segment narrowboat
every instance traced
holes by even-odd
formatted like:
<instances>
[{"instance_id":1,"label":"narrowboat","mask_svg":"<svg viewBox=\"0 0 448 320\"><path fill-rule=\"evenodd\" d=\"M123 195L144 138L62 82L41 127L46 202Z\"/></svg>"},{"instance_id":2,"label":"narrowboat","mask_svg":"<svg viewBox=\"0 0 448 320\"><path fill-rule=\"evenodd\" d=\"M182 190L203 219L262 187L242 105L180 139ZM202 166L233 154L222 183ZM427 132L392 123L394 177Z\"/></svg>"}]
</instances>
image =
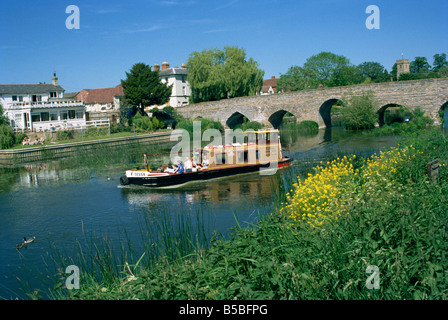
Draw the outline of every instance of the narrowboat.
<instances>
[{"instance_id":1,"label":"narrowboat","mask_svg":"<svg viewBox=\"0 0 448 320\"><path fill-rule=\"evenodd\" d=\"M245 137L245 142L241 143L234 143L227 145L208 145L200 150L199 157L196 161L200 164L207 164L193 169L189 172L179 173L155 171L150 170L148 163L147 154L144 155L146 169L142 170L127 170L120 180L121 185L138 185L155 188L177 187L193 181L208 180L242 174L259 172L264 175L273 174L280 168L289 166L291 162L291 158L282 154L279 131L276 129L264 129L266 130L249 131Z\"/></svg>"}]
</instances>

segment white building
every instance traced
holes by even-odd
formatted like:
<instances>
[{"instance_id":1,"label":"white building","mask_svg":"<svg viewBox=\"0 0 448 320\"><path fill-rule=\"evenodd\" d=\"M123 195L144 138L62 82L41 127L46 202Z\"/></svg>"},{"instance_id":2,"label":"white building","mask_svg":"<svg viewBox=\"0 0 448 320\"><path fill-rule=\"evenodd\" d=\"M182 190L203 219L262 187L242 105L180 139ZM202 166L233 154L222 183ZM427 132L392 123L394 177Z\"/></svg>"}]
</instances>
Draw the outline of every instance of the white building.
<instances>
[{"instance_id":1,"label":"white building","mask_svg":"<svg viewBox=\"0 0 448 320\"><path fill-rule=\"evenodd\" d=\"M166 83L169 85L173 85L172 92L168 105L172 107L180 107L189 104L189 97L191 94L191 89L187 79L188 72L185 64L184 63L180 69L177 65L175 68L170 68L169 62L163 62L161 71L159 65L155 63L153 70L155 71L159 71L159 77L162 83Z\"/></svg>"},{"instance_id":2,"label":"white building","mask_svg":"<svg viewBox=\"0 0 448 320\"><path fill-rule=\"evenodd\" d=\"M72 101L63 99L64 89L58 85L58 79L55 73L51 84L0 84L0 104L2 104L4 113L9 120L11 125L14 130L46 131L46 130L69 129L79 127L85 124L86 119L85 112L85 107L82 101Z\"/></svg>"}]
</instances>

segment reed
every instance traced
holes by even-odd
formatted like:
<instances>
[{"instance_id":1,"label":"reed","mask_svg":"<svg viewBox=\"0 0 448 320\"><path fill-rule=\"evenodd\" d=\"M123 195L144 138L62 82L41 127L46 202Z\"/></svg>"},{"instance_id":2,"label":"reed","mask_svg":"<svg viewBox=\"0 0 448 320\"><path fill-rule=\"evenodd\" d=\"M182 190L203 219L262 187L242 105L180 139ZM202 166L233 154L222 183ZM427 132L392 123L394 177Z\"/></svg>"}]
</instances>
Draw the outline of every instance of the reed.
<instances>
[{"instance_id":1,"label":"reed","mask_svg":"<svg viewBox=\"0 0 448 320\"><path fill-rule=\"evenodd\" d=\"M75 249L70 252L61 251L54 245L52 249L51 258L53 273L56 277L56 284L44 294L51 299L95 299L106 296L113 300L113 295L107 294L113 291L120 290L128 281L134 281L133 276L155 268L162 260L166 263L175 264L186 259L197 261L207 251L210 241L211 235L208 230L212 229L210 222L206 220L201 212L189 214L166 208L159 208L156 213L157 217L146 215L139 223L140 242L135 236L131 238L127 231L122 229L120 239L112 239L108 236L97 237L90 233L83 233L84 238L77 241ZM80 290L68 290L65 285L66 275L63 269L69 265L77 265L80 270Z\"/></svg>"}]
</instances>

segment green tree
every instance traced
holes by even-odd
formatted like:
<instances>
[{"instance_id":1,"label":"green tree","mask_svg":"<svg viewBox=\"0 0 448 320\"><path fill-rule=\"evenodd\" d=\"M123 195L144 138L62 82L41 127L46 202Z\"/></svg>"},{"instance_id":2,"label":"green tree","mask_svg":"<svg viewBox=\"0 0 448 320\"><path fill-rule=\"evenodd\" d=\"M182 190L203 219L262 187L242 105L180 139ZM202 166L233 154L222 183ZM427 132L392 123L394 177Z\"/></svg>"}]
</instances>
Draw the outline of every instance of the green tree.
<instances>
[{"instance_id":1,"label":"green tree","mask_svg":"<svg viewBox=\"0 0 448 320\"><path fill-rule=\"evenodd\" d=\"M358 68L361 74L364 79L370 79L370 81L375 83L388 81L389 79L389 75L387 71L384 66L377 62L374 62L370 61L368 62L364 62L358 65Z\"/></svg>"},{"instance_id":2,"label":"green tree","mask_svg":"<svg viewBox=\"0 0 448 320\"><path fill-rule=\"evenodd\" d=\"M129 72L126 72L127 79L121 81L126 101L135 107L139 107L143 115L144 113L144 108L156 104L160 105L166 103L171 95L172 87L160 82L158 71L152 71L150 67L143 63L135 63Z\"/></svg>"},{"instance_id":3,"label":"green tree","mask_svg":"<svg viewBox=\"0 0 448 320\"><path fill-rule=\"evenodd\" d=\"M316 79L314 71L310 69L305 69L301 67L295 66L291 66L288 70L286 74L281 74L277 82L277 87L278 91L286 92L291 91L303 90L310 89L316 89L320 82Z\"/></svg>"},{"instance_id":4,"label":"green tree","mask_svg":"<svg viewBox=\"0 0 448 320\"><path fill-rule=\"evenodd\" d=\"M321 53L314 55L307 59L303 66L304 69L309 69L313 71L315 75L315 79L325 86L331 85L332 77L340 71L342 67L346 67L350 65L349 59L344 56L335 54L330 52L321 52Z\"/></svg>"},{"instance_id":5,"label":"green tree","mask_svg":"<svg viewBox=\"0 0 448 320\"><path fill-rule=\"evenodd\" d=\"M398 80L397 79L397 63L394 63L394 65L392 67L390 74L393 78L394 81Z\"/></svg>"},{"instance_id":6,"label":"green tree","mask_svg":"<svg viewBox=\"0 0 448 320\"><path fill-rule=\"evenodd\" d=\"M264 71L258 68L258 63L251 58L247 59L245 50L234 46L226 46L223 50L217 49L207 49L200 52L194 52L190 54L187 65L188 69L188 79L192 93L190 100L194 103L204 101L209 101L218 100L226 98L254 95L260 90L263 82Z\"/></svg>"},{"instance_id":7,"label":"green tree","mask_svg":"<svg viewBox=\"0 0 448 320\"><path fill-rule=\"evenodd\" d=\"M372 92L366 92L359 96L352 95L347 97L343 97L342 102L343 105L341 109L342 121L344 127L348 129L355 130L373 128L378 120L377 105Z\"/></svg>"},{"instance_id":8,"label":"green tree","mask_svg":"<svg viewBox=\"0 0 448 320\"><path fill-rule=\"evenodd\" d=\"M436 54L432 57L434 58L433 67L432 71L437 72L439 72L441 68L445 67L443 66L448 66L448 63L446 59L447 57L446 53L441 53L443 54Z\"/></svg>"},{"instance_id":9,"label":"green tree","mask_svg":"<svg viewBox=\"0 0 448 320\"><path fill-rule=\"evenodd\" d=\"M4 112L2 104L0 104L0 125L9 125L9 122L6 116L4 116Z\"/></svg>"},{"instance_id":10,"label":"green tree","mask_svg":"<svg viewBox=\"0 0 448 320\"><path fill-rule=\"evenodd\" d=\"M344 86L357 84L362 83L364 79L360 71L356 66L350 65L344 65L334 71L329 81L328 82L328 86L332 87L337 86Z\"/></svg>"},{"instance_id":11,"label":"green tree","mask_svg":"<svg viewBox=\"0 0 448 320\"><path fill-rule=\"evenodd\" d=\"M415 60L410 63L410 69L411 73L416 73L427 72L429 71L431 67L427 61L427 58L425 57L415 57Z\"/></svg>"}]
</instances>

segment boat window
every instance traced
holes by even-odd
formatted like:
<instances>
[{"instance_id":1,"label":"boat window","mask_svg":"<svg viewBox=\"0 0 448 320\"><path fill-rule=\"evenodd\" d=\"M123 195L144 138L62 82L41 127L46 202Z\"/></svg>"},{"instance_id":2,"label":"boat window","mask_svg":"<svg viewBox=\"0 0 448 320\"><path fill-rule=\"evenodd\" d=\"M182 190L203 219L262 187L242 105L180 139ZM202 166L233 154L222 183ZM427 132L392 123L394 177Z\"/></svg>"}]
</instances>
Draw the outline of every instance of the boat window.
<instances>
[{"instance_id":1,"label":"boat window","mask_svg":"<svg viewBox=\"0 0 448 320\"><path fill-rule=\"evenodd\" d=\"M216 164L225 164L226 162L226 153L216 153Z\"/></svg>"},{"instance_id":2,"label":"boat window","mask_svg":"<svg viewBox=\"0 0 448 320\"><path fill-rule=\"evenodd\" d=\"M242 151L238 151L237 154L237 159L238 163L242 163L247 161L248 160L247 155L247 150L246 152Z\"/></svg>"}]
</instances>

